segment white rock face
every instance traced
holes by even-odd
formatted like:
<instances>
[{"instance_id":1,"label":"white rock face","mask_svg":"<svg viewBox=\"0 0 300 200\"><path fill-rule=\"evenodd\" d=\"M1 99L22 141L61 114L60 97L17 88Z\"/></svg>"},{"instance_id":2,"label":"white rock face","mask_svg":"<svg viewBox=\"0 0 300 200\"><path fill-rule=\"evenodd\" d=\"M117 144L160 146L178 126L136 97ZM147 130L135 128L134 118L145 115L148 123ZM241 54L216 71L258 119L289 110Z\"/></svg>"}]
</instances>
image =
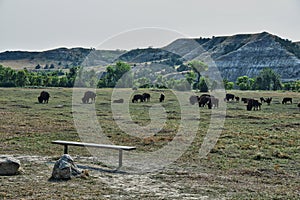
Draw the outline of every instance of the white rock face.
<instances>
[{"instance_id":1,"label":"white rock face","mask_svg":"<svg viewBox=\"0 0 300 200\"><path fill-rule=\"evenodd\" d=\"M15 175L19 173L19 169L21 165L19 160L16 159L12 157L8 157L4 156L2 157L0 157L0 175Z\"/></svg>"},{"instance_id":2,"label":"white rock face","mask_svg":"<svg viewBox=\"0 0 300 200\"><path fill-rule=\"evenodd\" d=\"M247 76L253 78L258 75L261 70L265 68L270 68L280 75L282 81L292 81L300 79L300 42L293 43L268 33L264 32L263 33L253 34L244 34L229 36L214 37L211 39L180 39L163 48L166 50L182 56L187 60L198 59L203 61L210 65L215 64L221 73L222 77L227 79L230 81L235 81L240 76Z\"/></svg>"}]
</instances>

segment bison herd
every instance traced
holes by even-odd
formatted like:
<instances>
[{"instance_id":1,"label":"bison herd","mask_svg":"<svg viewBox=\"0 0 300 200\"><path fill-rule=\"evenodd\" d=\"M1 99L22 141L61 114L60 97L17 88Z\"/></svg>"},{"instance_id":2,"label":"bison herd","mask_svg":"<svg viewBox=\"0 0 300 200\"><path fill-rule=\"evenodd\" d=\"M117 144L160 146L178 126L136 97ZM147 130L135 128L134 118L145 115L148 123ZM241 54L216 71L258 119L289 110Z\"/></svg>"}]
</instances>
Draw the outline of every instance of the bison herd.
<instances>
[{"instance_id":1,"label":"bison herd","mask_svg":"<svg viewBox=\"0 0 300 200\"><path fill-rule=\"evenodd\" d=\"M253 110L260 110L263 103L267 103L267 105L270 105L272 101L272 97L265 98L263 97L260 98L260 101L252 98L244 98L246 97L241 98L233 94L231 94L227 93L225 96L224 101L234 101L238 102L241 100L245 105L246 103L246 110L250 111ZM214 97L214 96L206 94L202 94L201 96L190 96L189 100L191 105L198 103L199 107L205 107L207 104L208 109L217 108L218 108L219 103L219 99ZM292 98L288 97L284 97L282 101L282 104L292 103ZM299 105L297 105L300 111L300 103L297 104Z\"/></svg>"},{"instance_id":2,"label":"bison herd","mask_svg":"<svg viewBox=\"0 0 300 200\"><path fill-rule=\"evenodd\" d=\"M267 105L270 105L272 101L272 97L265 98L263 97L260 98L260 101L252 98L244 98L246 97L241 98L233 94L231 94L227 93L225 96L224 101L234 101L238 102L241 100L245 105L246 103L246 110L250 111L253 110L260 110L263 103L267 103ZM215 97L212 95L207 94L203 94L200 96L190 96L189 100L190 104L194 105L194 104L198 103L199 107L203 107L207 106L209 108L207 109L218 108L219 106L219 99ZM132 103L143 102L149 102L151 97L152 96L148 93L145 93L141 94L135 94L132 99ZM96 94L95 92L91 91L86 91L81 99L83 104L91 103L95 102ZM48 103L50 96L50 94L46 91L42 91L39 97L38 98L38 102L41 103ZM284 97L281 103L284 104L290 103L291 104L293 103L293 99L290 97ZM165 98L165 94L161 93L159 98L159 102L164 102ZM124 99L118 99L113 101L113 103L124 103ZM297 106L300 111L300 103L298 103Z\"/></svg>"},{"instance_id":3,"label":"bison herd","mask_svg":"<svg viewBox=\"0 0 300 200\"><path fill-rule=\"evenodd\" d=\"M152 96L148 93L144 93L142 94L135 94L132 99L132 103L143 102L149 102L151 97ZM159 98L159 102L164 102L165 98L165 95L162 93L161 93Z\"/></svg>"}]
</instances>

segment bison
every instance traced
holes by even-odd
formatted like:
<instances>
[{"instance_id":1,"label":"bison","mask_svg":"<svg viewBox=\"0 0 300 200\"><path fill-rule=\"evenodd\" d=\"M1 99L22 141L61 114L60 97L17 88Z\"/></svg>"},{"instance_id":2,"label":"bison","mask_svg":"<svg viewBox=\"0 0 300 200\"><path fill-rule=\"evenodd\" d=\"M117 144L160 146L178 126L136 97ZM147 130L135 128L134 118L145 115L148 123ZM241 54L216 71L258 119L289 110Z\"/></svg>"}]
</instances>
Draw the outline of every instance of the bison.
<instances>
[{"instance_id":1,"label":"bison","mask_svg":"<svg viewBox=\"0 0 300 200\"><path fill-rule=\"evenodd\" d=\"M82 102L85 103L89 103L89 101L91 98L91 102L95 102L96 95L97 94L91 91L87 91L84 93L84 97L82 98Z\"/></svg>"},{"instance_id":2,"label":"bison","mask_svg":"<svg viewBox=\"0 0 300 200\"><path fill-rule=\"evenodd\" d=\"M235 99L238 103L240 99L240 97L236 96L235 96Z\"/></svg>"},{"instance_id":3,"label":"bison","mask_svg":"<svg viewBox=\"0 0 300 200\"><path fill-rule=\"evenodd\" d=\"M290 102L292 105L292 98L287 97L283 98L282 103L283 104L287 104L285 103Z\"/></svg>"},{"instance_id":4,"label":"bison","mask_svg":"<svg viewBox=\"0 0 300 200\"><path fill-rule=\"evenodd\" d=\"M266 101L267 100L262 97L260 97L261 104L262 103Z\"/></svg>"},{"instance_id":5,"label":"bison","mask_svg":"<svg viewBox=\"0 0 300 200\"><path fill-rule=\"evenodd\" d=\"M144 102L145 101L150 101L150 99L151 95L148 93L143 93Z\"/></svg>"},{"instance_id":6,"label":"bison","mask_svg":"<svg viewBox=\"0 0 300 200\"><path fill-rule=\"evenodd\" d=\"M300 112L300 103L297 104L299 105L297 105Z\"/></svg>"},{"instance_id":7,"label":"bison","mask_svg":"<svg viewBox=\"0 0 300 200\"><path fill-rule=\"evenodd\" d=\"M144 96L140 94L136 94L136 96L135 94L132 100L132 103L138 102L139 99L141 101L139 102L144 102L145 101Z\"/></svg>"},{"instance_id":8,"label":"bison","mask_svg":"<svg viewBox=\"0 0 300 200\"><path fill-rule=\"evenodd\" d=\"M272 101L272 97L270 98L265 99L265 102L268 104L266 105L270 105L271 101Z\"/></svg>"},{"instance_id":9,"label":"bison","mask_svg":"<svg viewBox=\"0 0 300 200\"><path fill-rule=\"evenodd\" d=\"M232 100L234 100L235 96L234 94L226 94L225 100L227 101Z\"/></svg>"},{"instance_id":10,"label":"bison","mask_svg":"<svg viewBox=\"0 0 300 200\"><path fill-rule=\"evenodd\" d=\"M160 95L159 101L162 102L164 101L165 97L165 96L162 92Z\"/></svg>"},{"instance_id":11,"label":"bison","mask_svg":"<svg viewBox=\"0 0 300 200\"><path fill-rule=\"evenodd\" d=\"M199 97L199 99L198 103L199 107L204 107L207 103L209 107L211 107L211 103L210 96L202 95Z\"/></svg>"},{"instance_id":12,"label":"bison","mask_svg":"<svg viewBox=\"0 0 300 200\"><path fill-rule=\"evenodd\" d=\"M40 94L40 96L38 98L39 103L48 103L49 98L50 96L48 92L44 91L43 90Z\"/></svg>"},{"instance_id":13,"label":"bison","mask_svg":"<svg viewBox=\"0 0 300 200\"><path fill-rule=\"evenodd\" d=\"M260 110L261 109L261 105L262 105L258 100L252 99L248 99L247 110L250 111L251 111L253 107L253 110Z\"/></svg>"}]
</instances>

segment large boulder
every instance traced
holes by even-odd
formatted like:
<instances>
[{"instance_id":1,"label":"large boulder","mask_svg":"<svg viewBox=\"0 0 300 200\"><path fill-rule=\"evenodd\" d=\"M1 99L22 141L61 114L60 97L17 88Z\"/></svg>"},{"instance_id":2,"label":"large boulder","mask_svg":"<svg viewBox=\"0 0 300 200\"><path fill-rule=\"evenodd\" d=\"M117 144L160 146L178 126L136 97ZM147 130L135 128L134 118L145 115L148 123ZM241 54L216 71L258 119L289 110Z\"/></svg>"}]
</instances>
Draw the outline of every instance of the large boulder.
<instances>
[{"instance_id":1,"label":"large boulder","mask_svg":"<svg viewBox=\"0 0 300 200\"><path fill-rule=\"evenodd\" d=\"M7 156L3 156L1 157L0 158L0 175L14 175L19 174L19 170L21 165L19 160L16 159L12 157Z\"/></svg>"},{"instance_id":2,"label":"large boulder","mask_svg":"<svg viewBox=\"0 0 300 200\"><path fill-rule=\"evenodd\" d=\"M55 164L52 172L52 176L51 179L62 180L68 180L72 178L73 177L80 176L81 172L75 164L73 159L70 155L66 154L64 154Z\"/></svg>"}]
</instances>

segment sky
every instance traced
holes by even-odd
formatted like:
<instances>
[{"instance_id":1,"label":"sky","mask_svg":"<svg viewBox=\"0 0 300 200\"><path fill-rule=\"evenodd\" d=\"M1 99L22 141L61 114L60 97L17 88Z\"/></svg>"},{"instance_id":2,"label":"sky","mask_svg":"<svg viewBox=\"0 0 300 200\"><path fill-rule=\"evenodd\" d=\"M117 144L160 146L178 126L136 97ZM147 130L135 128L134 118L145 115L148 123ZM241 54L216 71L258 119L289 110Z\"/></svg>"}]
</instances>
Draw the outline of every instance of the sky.
<instances>
[{"instance_id":1,"label":"sky","mask_svg":"<svg viewBox=\"0 0 300 200\"><path fill-rule=\"evenodd\" d=\"M294 0L177 0L0 0L0 52L11 50L41 51L61 47L78 47L102 49L128 49L150 47L162 47L176 39L185 37L193 38L232 35L244 33L257 33L265 31L293 41L300 41L300 0Z\"/></svg>"}]
</instances>

